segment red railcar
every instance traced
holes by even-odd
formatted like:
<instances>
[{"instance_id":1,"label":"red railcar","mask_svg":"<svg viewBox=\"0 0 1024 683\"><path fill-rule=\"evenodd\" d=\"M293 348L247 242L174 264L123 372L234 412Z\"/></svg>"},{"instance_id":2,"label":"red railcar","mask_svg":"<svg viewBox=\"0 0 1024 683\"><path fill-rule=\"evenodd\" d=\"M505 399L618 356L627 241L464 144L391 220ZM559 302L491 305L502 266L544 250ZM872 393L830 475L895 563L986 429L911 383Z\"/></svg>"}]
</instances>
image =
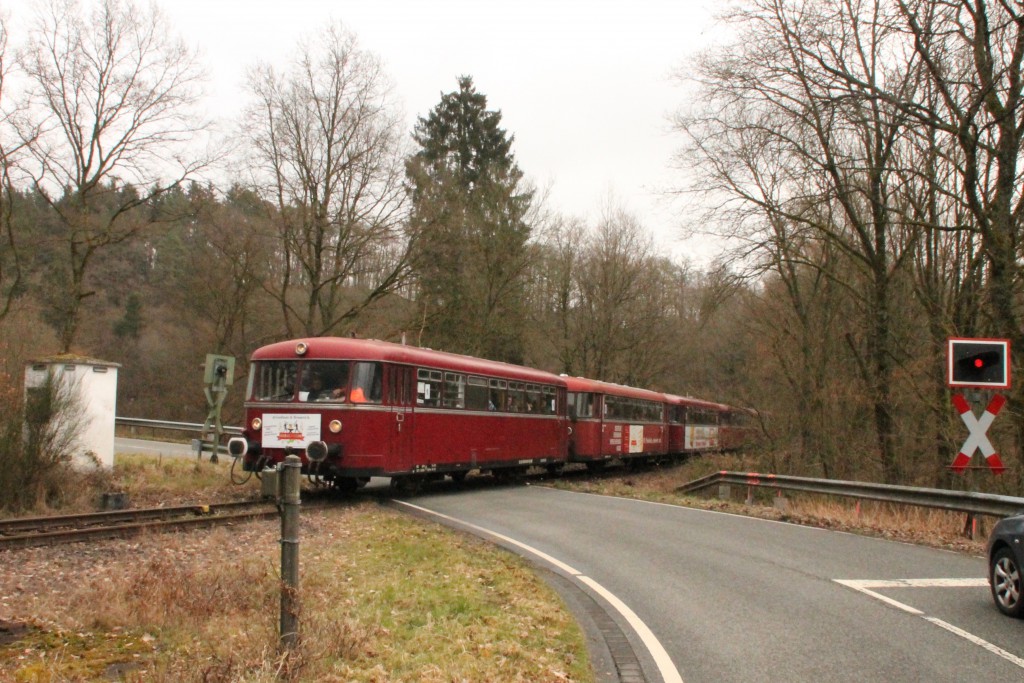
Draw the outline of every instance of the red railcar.
<instances>
[{"instance_id":1,"label":"red railcar","mask_svg":"<svg viewBox=\"0 0 1024 683\"><path fill-rule=\"evenodd\" d=\"M669 453L665 395L656 392L576 377L565 377L568 393L568 410L571 429L568 460L595 466L615 458L625 461L655 458Z\"/></svg>"},{"instance_id":2,"label":"red railcar","mask_svg":"<svg viewBox=\"0 0 1024 683\"><path fill-rule=\"evenodd\" d=\"M245 434L228 442L231 454L242 457L244 470L257 471L282 460L289 452L301 456L304 473L321 476L340 487L349 488L373 476L408 477L449 475L460 479L472 468L502 473L521 471L532 465L560 466L567 454L566 383L560 376L528 368L380 341L343 338L311 338L271 344L254 351L246 397Z\"/></svg>"},{"instance_id":3,"label":"red railcar","mask_svg":"<svg viewBox=\"0 0 1024 683\"><path fill-rule=\"evenodd\" d=\"M726 405L689 397L666 395L669 406L669 440L672 453L696 453L720 450L720 416L729 409Z\"/></svg>"},{"instance_id":4,"label":"red railcar","mask_svg":"<svg viewBox=\"0 0 1024 683\"><path fill-rule=\"evenodd\" d=\"M756 432L754 427L756 415L754 410L724 406L720 420L720 446L723 451L737 450L749 445L755 441Z\"/></svg>"}]
</instances>

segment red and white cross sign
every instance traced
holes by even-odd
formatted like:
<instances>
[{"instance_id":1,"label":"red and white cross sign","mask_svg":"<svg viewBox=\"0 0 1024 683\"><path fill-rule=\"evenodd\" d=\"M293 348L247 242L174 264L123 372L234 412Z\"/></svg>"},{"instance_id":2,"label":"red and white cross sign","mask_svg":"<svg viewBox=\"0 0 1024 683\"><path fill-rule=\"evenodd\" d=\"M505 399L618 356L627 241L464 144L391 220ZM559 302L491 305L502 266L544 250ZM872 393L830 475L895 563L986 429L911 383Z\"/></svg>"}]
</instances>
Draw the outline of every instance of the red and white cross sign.
<instances>
[{"instance_id":1,"label":"red and white cross sign","mask_svg":"<svg viewBox=\"0 0 1024 683\"><path fill-rule=\"evenodd\" d=\"M998 454L987 436L987 431L1006 401L1005 397L997 394L992 399L980 418L976 417L963 395L953 395L953 401L954 405L969 431L969 435L952 464L953 471L957 473L963 473L975 451L980 449L990 469L996 474L1001 474L1005 469Z\"/></svg>"}]
</instances>

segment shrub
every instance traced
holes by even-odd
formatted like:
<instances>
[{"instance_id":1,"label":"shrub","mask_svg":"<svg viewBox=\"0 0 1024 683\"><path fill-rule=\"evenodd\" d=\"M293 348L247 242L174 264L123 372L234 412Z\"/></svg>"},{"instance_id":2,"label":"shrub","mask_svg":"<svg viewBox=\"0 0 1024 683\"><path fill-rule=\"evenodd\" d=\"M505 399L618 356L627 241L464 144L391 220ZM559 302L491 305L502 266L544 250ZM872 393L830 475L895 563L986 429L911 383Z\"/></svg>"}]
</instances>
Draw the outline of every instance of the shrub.
<instances>
[{"instance_id":1,"label":"shrub","mask_svg":"<svg viewBox=\"0 0 1024 683\"><path fill-rule=\"evenodd\" d=\"M23 397L20 389L8 374L0 375L0 402L9 407L0 418L0 496L4 512L17 514L43 507L59 507L68 496L81 488L82 476L72 471L72 462L76 451L79 433L85 425L76 383L54 376L51 372L41 387L30 388Z\"/></svg>"}]
</instances>

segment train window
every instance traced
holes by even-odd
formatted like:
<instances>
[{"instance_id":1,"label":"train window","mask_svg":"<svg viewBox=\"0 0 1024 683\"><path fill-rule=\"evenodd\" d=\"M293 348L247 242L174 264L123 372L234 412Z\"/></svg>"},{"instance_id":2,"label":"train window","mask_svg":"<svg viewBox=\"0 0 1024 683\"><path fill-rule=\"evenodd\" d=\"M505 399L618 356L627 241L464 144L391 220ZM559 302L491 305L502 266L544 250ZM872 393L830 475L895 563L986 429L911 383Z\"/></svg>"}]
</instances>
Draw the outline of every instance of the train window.
<instances>
[{"instance_id":1,"label":"train window","mask_svg":"<svg viewBox=\"0 0 1024 683\"><path fill-rule=\"evenodd\" d=\"M488 409L502 411L506 409L506 400L507 384L505 380L489 379L488 405Z\"/></svg>"},{"instance_id":2,"label":"train window","mask_svg":"<svg viewBox=\"0 0 1024 683\"><path fill-rule=\"evenodd\" d=\"M390 370L386 402L391 405L402 406L406 406L411 405L411 379L412 377L411 368L391 365Z\"/></svg>"},{"instance_id":3,"label":"train window","mask_svg":"<svg viewBox=\"0 0 1024 683\"><path fill-rule=\"evenodd\" d=\"M525 406L526 412L539 413L543 413L543 400L540 386L531 384L526 386L526 399Z\"/></svg>"},{"instance_id":4,"label":"train window","mask_svg":"<svg viewBox=\"0 0 1024 683\"><path fill-rule=\"evenodd\" d=\"M371 362L355 362L353 366L351 388L348 399L353 403L381 403L383 392L383 369L381 363Z\"/></svg>"},{"instance_id":5,"label":"train window","mask_svg":"<svg viewBox=\"0 0 1024 683\"><path fill-rule=\"evenodd\" d=\"M556 397L554 388L546 385L543 389L543 394L542 413L547 414L556 414L557 410Z\"/></svg>"},{"instance_id":6,"label":"train window","mask_svg":"<svg viewBox=\"0 0 1024 683\"><path fill-rule=\"evenodd\" d=\"M481 377L469 376L467 380L465 407L470 410L484 411L489 409L494 411L495 407L488 405L488 383L486 379Z\"/></svg>"},{"instance_id":7,"label":"train window","mask_svg":"<svg viewBox=\"0 0 1024 683\"><path fill-rule=\"evenodd\" d=\"M525 391L525 384L518 382L508 382L507 405L508 412L526 412L525 402L526 400Z\"/></svg>"},{"instance_id":8,"label":"train window","mask_svg":"<svg viewBox=\"0 0 1024 683\"><path fill-rule=\"evenodd\" d=\"M346 361L310 361L303 364L299 395L299 401L313 401L318 402L343 401L347 399L350 363Z\"/></svg>"},{"instance_id":9,"label":"train window","mask_svg":"<svg viewBox=\"0 0 1024 683\"><path fill-rule=\"evenodd\" d=\"M431 407L435 407L440 405L442 381L442 373L439 371L420 369L417 372L417 405Z\"/></svg>"},{"instance_id":10,"label":"train window","mask_svg":"<svg viewBox=\"0 0 1024 683\"><path fill-rule=\"evenodd\" d=\"M466 387L464 375L453 373L445 373L445 377L443 407L450 408L465 408L465 391Z\"/></svg>"},{"instance_id":11,"label":"train window","mask_svg":"<svg viewBox=\"0 0 1024 683\"><path fill-rule=\"evenodd\" d=\"M568 394L568 401L570 416L581 418L590 418L594 417L594 394L590 393L581 393L573 392Z\"/></svg>"},{"instance_id":12,"label":"train window","mask_svg":"<svg viewBox=\"0 0 1024 683\"><path fill-rule=\"evenodd\" d=\"M252 399L258 401L289 401L293 400L296 387L296 380L298 376L298 363L294 361L258 361L253 365Z\"/></svg>"},{"instance_id":13,"label":"train window","mask_svg":"<svg viewBox=\"0 0 1024 683\"><path fill-rule=\"evenodd\" d=\"M620 399L612 396L605 396L604 401L605 409L604 414L607 419L625 419L625 409Z\"/></svg>"}]
</instances>

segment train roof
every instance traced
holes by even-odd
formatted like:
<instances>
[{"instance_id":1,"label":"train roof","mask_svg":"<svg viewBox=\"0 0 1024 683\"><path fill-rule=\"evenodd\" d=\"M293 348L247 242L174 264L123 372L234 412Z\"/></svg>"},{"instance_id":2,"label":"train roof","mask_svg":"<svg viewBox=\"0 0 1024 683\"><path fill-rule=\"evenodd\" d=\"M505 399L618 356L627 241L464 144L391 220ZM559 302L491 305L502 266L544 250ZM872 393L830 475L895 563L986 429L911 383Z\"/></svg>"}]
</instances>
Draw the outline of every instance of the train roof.
<instances>
[{"instance_id":1,"label":"train roof","mask_svg":"<svg viewBox=\"0 0 1024 683\"><path fill-rule=\"evenodd\" d=\"M334 337L312 337L284 341L261 347L253 352L251 359L255 361L266 360L367 360L398 363L451 371L482 375L526 382L565 386L564 379L555 374L535 369L506 363L377 340ZM299 353L299 345L304 345L304 352Z\"/></svg>"},{"instance_id":2,"label":"train roof","mask_svg":"<svg viewBox=\"0 0 1024 683\"><path fill-rule=\"evenodd\" d=\"M722 403L691 397L678 396L669 394L667 398L670 403L681 405L697 407L722 412L728 412L737 410L736 408Z\"/></svg>"},{"instance_id":3,"label":"train roof","mask_svg":"<svg viewBox=\"0 0 1024 683\"><path fill-rule=\"evenodd\" d=\"M724 404L688 396L682 396L667 394L666 397L670 403L689 406L694 406L709 409L723 410L727 408Z\"/></svg>"},{"instance_id":4,"label":"train roof","mask_svg":"<svg viewBox=\"0 0 1024 683\"><path fill-rule=\"evenodd\" d=\"M599 393L608 395L647 400L651 400L664 403L666 399L665 394L649 390L579 377L563 376L569 391Z\"/></svg>"}]
</instances>

